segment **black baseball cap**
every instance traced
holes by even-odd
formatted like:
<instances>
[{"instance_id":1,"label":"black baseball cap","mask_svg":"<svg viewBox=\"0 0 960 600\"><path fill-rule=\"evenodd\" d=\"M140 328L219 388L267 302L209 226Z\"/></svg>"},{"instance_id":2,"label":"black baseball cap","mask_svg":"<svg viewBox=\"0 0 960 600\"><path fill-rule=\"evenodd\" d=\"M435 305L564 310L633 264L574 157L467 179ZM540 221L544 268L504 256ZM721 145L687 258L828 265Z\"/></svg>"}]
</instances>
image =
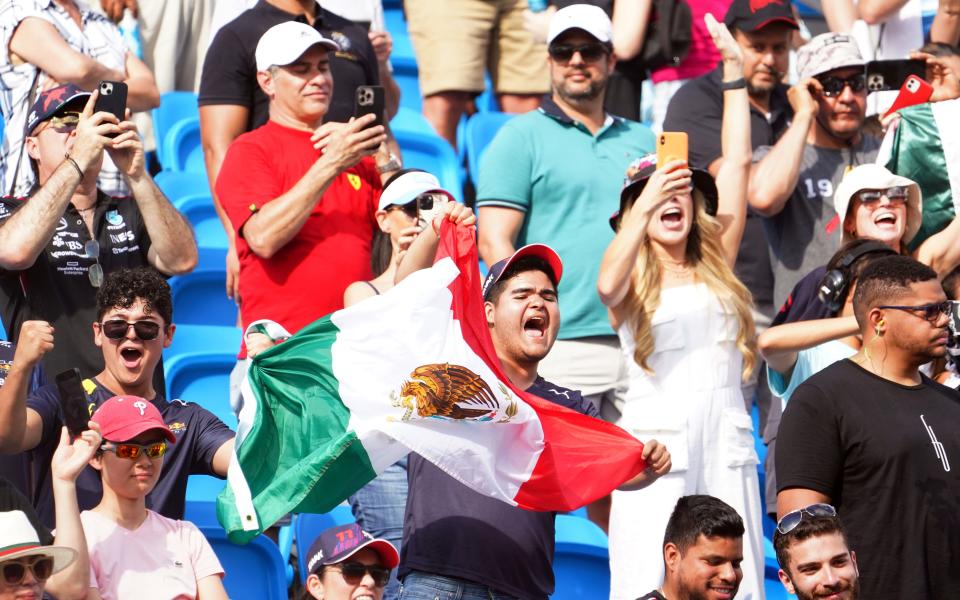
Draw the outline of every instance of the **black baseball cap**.
<instances>
[{"instance_id":1,"label":"black baseball cap","mask_svg":"<svg viewBox=\"0 0 960 600\"><path fill-rule=\"evenodd\" d=\"M91 94L74 85L68 83L44 91L39 94L31 109L26 120L24 135L29 137L35 128L42 122L54 116L64 108L75 103L82 109Z\"/></svg>"},{"instance_id":2,"label":"black baseball cap","mask_svg":"<svg viewBox=\"0 0 960 600\"><path fill-rule=\"evenodd\" d=\"M724 23L731 29L735 28L741 31L754 32L774 23L782 23L794 29L800 29L794 16L790 0L733 0L724 19Z\"/></svg>"},{"instance_id":3,"label":"black baseball cap","mask_svg":"<svg viewBox=\"0 0 960 600\"><path fill-rule=\"evenodd\" d=\"M339 563L349 558L364 548L370 548L377 553L383 566L390 569L395 568L399 563L399 554L395 547L386 539L375 538L364 530L356 523L346 524L325 529L311 545L307 554L307 571L312 574L318 566Z\"/></svg>"},{"instance_id":4,"label":"black baseball cap","mask_svg":"<svg viewBox=\"0 0 960 600\"><path fill-rule=\"evenodd\" d=\"M527 256L531 256L543 259L549 266L553 273L556 282L558 285L562 277L563 267L562 262L558 254L549 246L542 244L529 244L517 250L509 257L501 260L490 267L482 287L482 298L487 300L492 288L499 280L506 269L517 260Z\"/></svg>"},{"instance_id":5,"label":"black baseball cap","mask_svg":"<svg viewBox=\"0 0 960 600\"><path fill-rule=\"evenodd\" d=\"M652 153L638 159L638 171L629 179L625 182L621 192L619 210L610 217L609 221L611 228L616 232L619 228L619 221L622 214L629 208L642 192L647 182L657 168L656 155ZM688 167L692 172L691 180L694 188L694 199L703 202L705 211L712 216L716 216L718 208L718 193L714 178L705 170Z\"/></svg>"}]
</instances>

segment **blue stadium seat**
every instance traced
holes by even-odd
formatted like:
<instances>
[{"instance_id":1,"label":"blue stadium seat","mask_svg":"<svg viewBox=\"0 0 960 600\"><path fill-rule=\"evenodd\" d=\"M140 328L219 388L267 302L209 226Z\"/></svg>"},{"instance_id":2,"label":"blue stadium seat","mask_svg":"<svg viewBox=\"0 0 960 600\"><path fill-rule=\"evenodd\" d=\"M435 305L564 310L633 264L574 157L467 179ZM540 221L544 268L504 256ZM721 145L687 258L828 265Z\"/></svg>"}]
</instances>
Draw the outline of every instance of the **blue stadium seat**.
<instances>
[{"instance_id":1,"label":"blue stadium seat","mask_svg":"<svg viewBox=\"0 0 960 600\"><path fill-rule=\"evenodd\" d=\"M233 300L227 297L225 290L225 249L218 249L199 247L199 261L197 267L189 273L171 278L170 283L175 311L175 322L179 325L213 325L234 326L236 322L237 308Z\"/></svg>"},{"instance_id":2,"label":"blue stadium seat","mask_svg":"<svg viewBox=\"0 0 960 600\"><path fill-rule=\"evenodd\" d=\"M393 131L402 152L404 166L422 169L436 175L442 186L458 200L462 200L463 196L462 188L464 176L463 172L459 165L456 154L451 146L444 140L435 134L426 134L409 131Z\"/></svg>"},{"instance_id":3,"label":"blue stadium seat","mask_svg":"<svg viewBox=\"0 0 960 600\"><path fill-rule=\"evenodd\" d=\"M161 153L158 153L159 159L164 169L176 171L185 171L204 174L206 172L200 134L200 125L199 118L180 120L170 128L165 135Z\"/></svg>"},{"instance_id":4,"label":"blue stadium seat","mask_svg":"<svg viewBox=\"0 0 960 600\"><path fill-rule=\"evenodd\" d=\"M610 582L609 559L607 537L601 529L591 522L577 516L559 514L556 518L555 554L553 567L556 580L555 591L551 600L602 599L609 596Z\"/></svg>"},{"instance_id":5,"label":"blue stadium seat","mask_svg":"<svg viewBox=\"0 0 960 600\"><path fill-rule=\"evenodd\" d=\"M428 135L435 135L433 128L423 115L418 111L405 106L400 106L397 113L390 122L390 127L393 132L401 131L418 133Z\"/></svg>"},{"instance_id":6,"label":"blue stadium seat","mask_svg":"<svg viewBox=\"0 0 960 600\"><path fill-rule=\"evenodd\" d=\"M487 147L501 127L515 115L501 112L487 111L474 114L467 122L464 141L463 145L466 151L469 176L475 184L478 180L480 160Z\"/></svg>"},{"instance_id":7,"label":"blue stadium seat","mask_svg":"<svg viewBox=\"0 0 960 600\"><path fill-rule=\"evenodd\" d=\"M157 145L157 155L163 162L164 142L170 129L180 121L198 117L197 95L193 92L183 91L171 91L161 95L160 106L151 112L155 137ZM163 166L169 168L166 164Z\"/></svg>"},{"instance_id":8,"label":"blue stadium seat","mask_svg":"<svg viewBox=\"0 0 960 600\"><path fill-rule=\"evenodd\" d=\"M770 539L764 538L765 561L764 578L765 595L767 600L786 600L797 597L788 593L779 579L778 572L779 566L775 556L774 548Z\"/></svg>"},{"instance_id":9,"label":"blue stadium seat","mask_svg":"<svg viewBox=\"0 0 960 600\"><path fill-rule=\"evenodd\" d=\"M201 248L224 250L228 249L228 238L214 206L212 198L208 192L182 196L172 204L185 216L193 228L197 244ZM220 264L220 270L225 269L224 264Z\"/></svg>"},{"instance_id":10,"label":"blue stadium seat","mask_svg":"<svg viewBox=\"0 0 960 600\"><path fill-rule=\"evenodd\" d=\"M175 204L180 198L193 195L210 194L210 187L205 173L199 173L167 170L163 170L154 177L154 181L171 202Z\"/></svg>"},{"instance_id":11,"label":"blue stadium seat","mask_svg":"<svg viewBox=\"0 0 960 600\"><path fill-rule=\"evenodd\" d=\"M218 527L201 527L201 530L213 548L225 571L224 584L229 597L233 600L287 600L287 571L280 552L275 543L261 534L246 545L240 545L230 542L223 530Z\"/></svg>"},{"instance_id":12,"label":"blue stadium seat","mask_svg":"<svg viewBox=\"0 0 960 600\"><path fill-rule=\"evenodd\" d=\"M390 59L393 67L393 76L399 87L401 92L400 105L411 109L420 112L422 107L422 98L420 90L417 65L414 57L398 57Z\"/></svg>"},{"instance_id":13,"label":"blue stadium seat","mask_svg":"<svg viewBox=\"0 0 960 600\"><path fill-rule=\"evenodd\" d=\"M384 2L384 18L386 29L390 34L393 42L391 57L391 64L399 59L415 59L415 55L409 35L407 31L407 26L400 3L394 8L388 8L388 2Z\"/></svg>"},{"instance_id":14,"label":"blue stadium seat","mask_svg":"<svg viewBox=\"0 0 960 600\"><path fill-rule=\"evenodd\" d=\"M338 525L353 523L355 519L348 505L339 505L327 514L317 514L303 513L294 516L293 529L298 551L298 562L301 580L305 582L307 575L307 565L310 559L306 555L310 546L323 530Z\"/></svg>"}]
</instances>

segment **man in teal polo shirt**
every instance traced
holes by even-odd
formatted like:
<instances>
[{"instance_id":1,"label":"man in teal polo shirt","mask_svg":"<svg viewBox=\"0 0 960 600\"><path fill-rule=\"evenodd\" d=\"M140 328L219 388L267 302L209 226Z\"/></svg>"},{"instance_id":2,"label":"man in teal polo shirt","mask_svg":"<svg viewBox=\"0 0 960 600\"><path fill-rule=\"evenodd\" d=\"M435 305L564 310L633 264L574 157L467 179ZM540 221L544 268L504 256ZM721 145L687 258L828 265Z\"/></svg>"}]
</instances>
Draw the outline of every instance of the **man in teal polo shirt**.
<instances>
[{"instance_id":1,"label":"man in teal polo shirt","mask_svg":"<svg viewBox=\"0 0 960 600\"><path fill-rule=\"evenodd\" d=\"M514 118L501 128L481 161L478 190L480 252L486 264L493 264L529 243L543 243L552 246L563 258L566 270L560 287L562 324L554 349L541 365L543 376L565 387L582 390L584 397L592 401L606 420L619 417L619 396L625 388L625 372L618 342L595 288L602 256L613 236L607 220L619 208L619 194L629 162L654 149L654 135L646 126L606 114L603 107L607 82L615 63L611 42L612 26L604 11L591 5L573 5L557 11L549 25L548 42L552 92L539 109Z\"/></svg>"}]
</instances>

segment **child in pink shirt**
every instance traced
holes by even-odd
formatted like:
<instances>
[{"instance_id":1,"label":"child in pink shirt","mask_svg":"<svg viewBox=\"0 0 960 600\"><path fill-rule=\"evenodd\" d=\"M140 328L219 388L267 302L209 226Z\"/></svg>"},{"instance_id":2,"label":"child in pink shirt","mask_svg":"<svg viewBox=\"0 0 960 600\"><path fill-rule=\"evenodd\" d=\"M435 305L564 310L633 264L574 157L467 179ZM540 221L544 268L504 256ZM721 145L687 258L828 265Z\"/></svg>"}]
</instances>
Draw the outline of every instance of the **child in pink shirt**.
<instances>
[{"instance_id":1,"label":"child in pink shirt","mask_svg":"<svg viewBox=\"0 0 960 600\"><path fill-rule=\"evenodd\" d=\"M145 507L145 498L155 485L161 471L166 445L177 441L152 403L136 396L116 396L103 403L90 419L99 424L104 441L99 452L89 463L100 472L103 483L103 498L96 507L81 514L90 557L91 598L154 600L188 599L227 600L227 595L222 583L223 570L211 547L197 527L191 523L167 518Z\"/></svg>"}]
</instances>

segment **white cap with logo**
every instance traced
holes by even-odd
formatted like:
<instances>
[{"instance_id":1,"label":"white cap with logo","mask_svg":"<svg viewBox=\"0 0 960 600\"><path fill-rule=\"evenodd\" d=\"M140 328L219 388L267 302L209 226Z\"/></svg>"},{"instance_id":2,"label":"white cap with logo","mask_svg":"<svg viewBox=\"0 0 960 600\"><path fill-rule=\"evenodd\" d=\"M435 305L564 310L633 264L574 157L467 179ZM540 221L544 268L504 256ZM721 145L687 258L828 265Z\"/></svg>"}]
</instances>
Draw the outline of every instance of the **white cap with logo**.
<instances>
[{"instance_id":1,"label":"white cap with logo","mask_svg":"<svg viewBox=\"0 0 960 600\"><path fill-rule=\"evenodd\" d=\"M296 60L313 45L320 44L329 50L340 51L340 46L336 42L321 35L319 31L307 24L297 21L288 21L274 26L269 29L261 36L255 51L256 66L258 71L263 71L274 65L281 66L288 65Z\"/></svg>"},{"instance_id":2,"label":"white cap with logo","mask_svg":"<svg viewBox=\"0 0 960 600\"><path fill-rule=\"evenodd\" d=\"M606 13L599 7L587 4L574 4L558 10L550 20L547 37L547 44L551 43L562 34L571 29L581 29L603 43L610 43L612 39L612 24Z\"/></svg>"}]
</instances>

